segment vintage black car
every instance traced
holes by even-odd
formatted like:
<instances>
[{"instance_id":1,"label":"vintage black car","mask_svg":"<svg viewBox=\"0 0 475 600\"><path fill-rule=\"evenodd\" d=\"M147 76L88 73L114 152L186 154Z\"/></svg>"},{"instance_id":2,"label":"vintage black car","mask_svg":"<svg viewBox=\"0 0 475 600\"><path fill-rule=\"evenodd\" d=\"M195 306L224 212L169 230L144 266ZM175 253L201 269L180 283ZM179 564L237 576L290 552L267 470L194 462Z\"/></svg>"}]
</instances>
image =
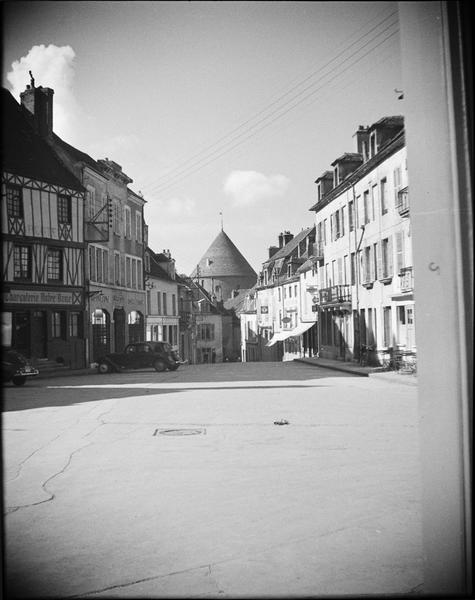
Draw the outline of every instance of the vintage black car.
<instances>
[{"instance_id":1,"label":"vintage black car","mask_svg":"<svg viewBox=\"0 0 475 600\"><path fill-rule=\"evenodd\" d=\"M20 386L25 384L25 383L29 377L37 376L39 372L36 368L32 367L27 358L13 349L4 349L2 352L2 381L7 382L12 381L14 385Z\"/></svg>"},{"instance_id":2,"label":"vintage black car","mask_svg":"<svg viewBox=\"0 0 475 600\"><path fill-rule=\"evenodd\" d=\"M124 369L140 369L149 367L153 367L156 371L161 372L167 369L172 371L177 369L181 363L179 355L174 351L169 343L160 341L149 341L129 344L122 353L113 353L105 355L98 360L98 371L102 374L120 371Z\"/></svg>"}]
</instances>

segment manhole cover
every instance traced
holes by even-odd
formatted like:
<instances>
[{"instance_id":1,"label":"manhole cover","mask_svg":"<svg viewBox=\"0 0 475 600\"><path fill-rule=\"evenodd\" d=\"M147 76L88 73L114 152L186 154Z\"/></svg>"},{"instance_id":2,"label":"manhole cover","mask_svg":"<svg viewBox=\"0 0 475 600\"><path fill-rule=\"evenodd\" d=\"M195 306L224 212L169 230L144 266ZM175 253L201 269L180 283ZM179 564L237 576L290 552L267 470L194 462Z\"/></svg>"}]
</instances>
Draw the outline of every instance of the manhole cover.
<instances>
[{"instance_id":1,"label":"manhole cover","mask_svg":"<svg viewBox=\"0 0 475 600\"><path fill-rule=\"evenodd\" d=\"M206 432L206 429L193 429L188 428L184 429L156 429L153 435L157 435L157 433L161 435L174 436L181 436L198 435Z\"/></svg>"}]
</instances>

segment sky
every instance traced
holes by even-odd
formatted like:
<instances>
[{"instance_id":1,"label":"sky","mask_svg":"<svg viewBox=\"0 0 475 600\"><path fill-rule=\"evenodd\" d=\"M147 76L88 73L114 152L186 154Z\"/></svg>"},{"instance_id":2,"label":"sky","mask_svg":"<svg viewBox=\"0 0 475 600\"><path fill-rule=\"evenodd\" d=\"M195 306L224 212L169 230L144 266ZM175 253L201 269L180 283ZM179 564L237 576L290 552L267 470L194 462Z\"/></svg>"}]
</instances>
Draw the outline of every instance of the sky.
<instances>
[{"instance_id":1,"label":"sky","mask_svg":"<svg viewBox=\"0 0 475 600\"><path fill-rule=\"evenodd\" d=\"M32 70L36 84L54 89L54 130L62 139L97 159L106 157L118 163L133 181L130 187L145 197L145 219L149 227L149 246L156 252L169 249L180 273L190 274L222 227L257 273L282 230L296 233L314 224L315 214L308 209L317 201L315 181L342 153L356 151L353 135L360 125L370 125L385 116L404 114L404 101L400 99L401 79L397 2L73 2L3 2L3 50L2 83L17 98L29 82L28 70Z\"/></svg>"}]
</instances>

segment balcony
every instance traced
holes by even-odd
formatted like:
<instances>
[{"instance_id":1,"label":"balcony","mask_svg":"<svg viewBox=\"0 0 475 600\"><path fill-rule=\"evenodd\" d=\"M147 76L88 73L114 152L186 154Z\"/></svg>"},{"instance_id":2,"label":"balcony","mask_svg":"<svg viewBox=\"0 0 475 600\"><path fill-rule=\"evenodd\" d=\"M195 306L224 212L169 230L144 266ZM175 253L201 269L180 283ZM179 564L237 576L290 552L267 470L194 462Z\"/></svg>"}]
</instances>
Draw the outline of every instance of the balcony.
<instances>
[{"instance_id":1,"label":"balcony","mask_svg":"<svg viewBox=\"0 0 475 600\"><path fill-rule=\"evenodd\" d=\"M319 261L324 261L324 245L322 241L319 241L312 244L312 253L313 257Z\"/></svg>"},{"instance_id":2,"label":"balcony","mask_svg":"<svg viewBox=\"0 0 475 600\"><path fill-rule=\"evenodd\" d=\"M400 289L401 293L413 292L414 287L413 266L401 268L399 275L400 281Z\"/></svg>"},{"instance_id":3,"label":"balcony","mask_svg":"<svg viewBox=\"0 0 475 600\"><path fill-rule=\"evenodd\" d=\"M351 308L351 285L337 285L327 288L319 290L320 300L320 305L323 307Z\"/></svg>"},{"instance_id":4,"label":"balcony","mask_svg":"<svg viewBox=\"0 0 475 600\"><path fill-rule=\"evenodd\" d=\"M399 213L403 217L409 217L409 206L408 185L406 187L398 191L397 198L396 207Z\"/></svg>"}]
</instances>

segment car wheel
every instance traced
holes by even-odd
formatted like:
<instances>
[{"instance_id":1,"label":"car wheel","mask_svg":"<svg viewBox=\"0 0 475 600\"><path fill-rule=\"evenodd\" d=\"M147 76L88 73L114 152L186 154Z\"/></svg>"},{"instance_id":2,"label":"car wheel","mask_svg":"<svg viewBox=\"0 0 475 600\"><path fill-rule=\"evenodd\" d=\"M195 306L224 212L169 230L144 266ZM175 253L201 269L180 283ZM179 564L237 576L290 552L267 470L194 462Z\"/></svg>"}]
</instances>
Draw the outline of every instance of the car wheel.
<instances>
[{"instance_id":1,"label":"car wheel","mask_svg":"<svg viewBox=\"0 0 475 600\"><path fill-rule=\"evenodd\" d=\"M164 361L160 359L157 359L153 364L154 369L158 372L162 372L166 370L166 365Z\"/></svg>"},{"instance_id":2,"label":"car wheel","mask_svg":"<svg viewBox=\"0 0 475 600\"><path fill-rule=\"evenodd\" d=\"M101 362L98 367L98 372L101 374L105 374L110 372L111 370L111 369L108 363L104 362Z\"/></svg>"},{"instance_id":3,"label":"car wheel","mask_svg":"<svg viewBox=\"0 0 475 600\"><path fill-rule=\"evenodd\" d=\"M17 377L13 377L12 381L14 385L19 386L25 385L27 377L17 376Z\"/></svg>"}]
</instances>

